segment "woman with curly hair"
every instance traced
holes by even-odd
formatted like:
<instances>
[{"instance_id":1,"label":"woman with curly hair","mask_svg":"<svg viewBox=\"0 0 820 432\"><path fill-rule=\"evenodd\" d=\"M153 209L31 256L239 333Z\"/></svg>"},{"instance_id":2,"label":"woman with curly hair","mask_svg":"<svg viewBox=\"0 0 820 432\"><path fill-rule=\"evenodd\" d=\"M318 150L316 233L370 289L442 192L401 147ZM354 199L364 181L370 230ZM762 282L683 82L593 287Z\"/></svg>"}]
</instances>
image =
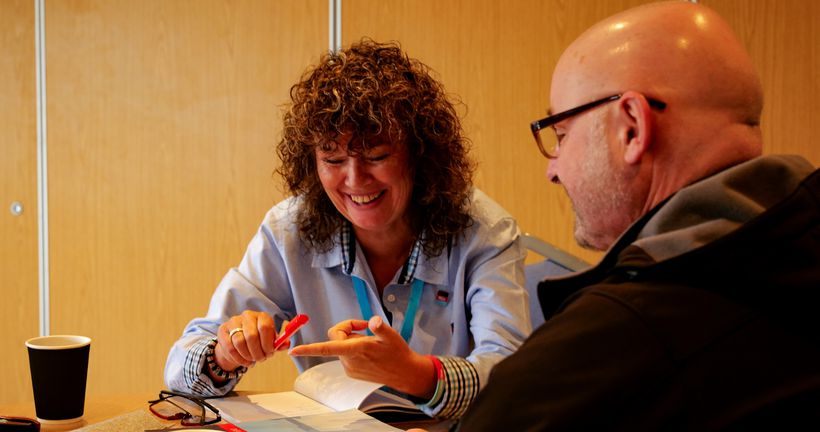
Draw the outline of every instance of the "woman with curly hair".
<instances>
[{"instance_id":1,"label":"woman with curly hair","mask_svg":"<svg viewBox=\"0 0 820 432\"><path fill-rule=\"evenodd\" d=\"M310 315L310 323L292 337L294 361L300 371L338 356L349 376L387 385L413 399L427 415L447 419L460 416L486 380L492 366L517 349L530 331L527 296L523 288L523 261L526 253L519 240L520 231L512 217L471 184L474 169L454 106L426 66L403 53L397 44L382 44L365 39L338 53L328 53L291 88L291 103L284 115L283 137L276 149L282 165L277 169L292 196L269 211L239 266L229 271L213 295L207 317L192 320L169 354L165 374L170 389L205 395L223 395L232 389L249 366L274 356L276 330L298 313Z\"/></svg>"}]
</instances>

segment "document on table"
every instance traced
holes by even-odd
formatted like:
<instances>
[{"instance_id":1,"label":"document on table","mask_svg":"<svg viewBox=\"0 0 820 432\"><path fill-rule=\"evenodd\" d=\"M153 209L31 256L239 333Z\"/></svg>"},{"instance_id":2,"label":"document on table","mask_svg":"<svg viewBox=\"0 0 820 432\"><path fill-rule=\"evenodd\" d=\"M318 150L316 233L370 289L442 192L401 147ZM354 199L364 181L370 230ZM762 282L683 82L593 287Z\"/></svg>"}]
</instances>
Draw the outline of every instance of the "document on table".
<instances>
[{"instance_id":1,"label":"document on table","mask_svg":"<svg viewBox=\"0 0 820 432\"><path fill-rule=\"evenodd\" d=\"M235 396L209 400L220 412L223 418L249 431L245 426L258 427L267 427L275 422L280 428L284 424L298 424L315 429L293 429L296 430L345 430L332 428L350 426L353 421L355 428L347 430L397 430L362 413L372 413L381 419L404 418L428 418L409 400L381 389L381 384L351 378L346 375L340 362L334 361L316 366L299 375L294 383L294 391L273 393ZM268 429L254 429L264 431Z\"/></svg>"},{"instance_id":2,"label":"document on table","mask_svg":"<svg viewBox=\"0 0 820 432\"><path fill-rule=\"evenodd\" d=\"M207 400L218 409L223 418L232 423L237 423L261 420L287 418L317 414L332 413L334 410L301 394L294 391L236 396Z\"/></svg>"},{"instance_id":3,"label":"document on table","mask_svg":"<svg viewBox=\"0 0 820 432\"><path fill-rule=\"evenodd\" d=\"M339 412L333 412L286 418L241 423L237 425L247 432L339 432L346 431L369 432L393 432L401 430L379 421L358 410L353 409Z\"/></svg>"}]
</instances>

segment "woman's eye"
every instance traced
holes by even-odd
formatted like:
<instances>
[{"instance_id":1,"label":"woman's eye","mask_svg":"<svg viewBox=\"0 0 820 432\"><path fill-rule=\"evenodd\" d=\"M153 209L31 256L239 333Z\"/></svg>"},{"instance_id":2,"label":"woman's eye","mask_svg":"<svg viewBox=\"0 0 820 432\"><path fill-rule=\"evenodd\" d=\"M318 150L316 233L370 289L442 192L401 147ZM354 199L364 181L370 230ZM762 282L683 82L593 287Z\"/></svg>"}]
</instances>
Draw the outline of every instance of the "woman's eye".
<instances>
[{"instance_id":1,"label":"woman's eye","mask_svg":"<svg viewBox=\"0 0 820 432\"><path fill-rule=\"evenodd\" d=\"M389 157L389 153L384 153L386 154L381 154L376 156L368 157L367 160L371 162L376 162L384 160Z\"/></svg>"},{"instance_id":2,"label":"woman's eye","mask_svg":"<svg viewBox=\"0 0 820 432\"><path fill-rule=\"evenodd\" d=\"M331 158L323 158L323 162L329 165L339 165L343 163L344 161L344 159Z\"/></svg>"}]
</instances>

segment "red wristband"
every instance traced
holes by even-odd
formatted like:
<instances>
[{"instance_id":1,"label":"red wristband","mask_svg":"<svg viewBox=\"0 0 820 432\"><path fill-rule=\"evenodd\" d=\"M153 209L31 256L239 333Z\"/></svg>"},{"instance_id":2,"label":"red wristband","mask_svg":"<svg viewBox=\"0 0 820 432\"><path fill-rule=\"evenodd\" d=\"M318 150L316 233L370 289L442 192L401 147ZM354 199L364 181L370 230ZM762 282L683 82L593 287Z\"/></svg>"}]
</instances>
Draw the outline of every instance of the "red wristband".
<instances>
[{"instance_id":1,"label":"red wristband","mask_svg":"<svg viewBox=\"0 0 820 432\"><path fill-rule=\"evenodd\" d=\"M440 360L438 357L431 355L426 355L426 357L430 359L434 366L435 370L436 380L440 381L444 379L444 375L443 366Z\"/></svg>"}]
</instances>

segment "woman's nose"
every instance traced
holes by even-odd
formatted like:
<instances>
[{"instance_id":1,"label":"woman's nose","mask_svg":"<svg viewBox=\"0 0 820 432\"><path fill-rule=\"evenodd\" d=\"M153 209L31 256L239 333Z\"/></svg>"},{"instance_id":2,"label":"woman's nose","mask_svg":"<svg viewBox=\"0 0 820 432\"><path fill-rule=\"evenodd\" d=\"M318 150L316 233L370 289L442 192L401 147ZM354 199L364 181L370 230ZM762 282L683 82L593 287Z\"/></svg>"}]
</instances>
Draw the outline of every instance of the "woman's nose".
<instances>
[{"instance_id":1,"label":"woman's nose","mask_svg":"<svg viewBox=\"0 0 820 432\"><path fill-rule=\"evenodd\" d=\"M350 163L347 164L346 181L347 185L352 186L360 185L365 182L368 176L367 168L365 163L359 158L354 157L350 159Z\"/></svg>"}]
</instances>

